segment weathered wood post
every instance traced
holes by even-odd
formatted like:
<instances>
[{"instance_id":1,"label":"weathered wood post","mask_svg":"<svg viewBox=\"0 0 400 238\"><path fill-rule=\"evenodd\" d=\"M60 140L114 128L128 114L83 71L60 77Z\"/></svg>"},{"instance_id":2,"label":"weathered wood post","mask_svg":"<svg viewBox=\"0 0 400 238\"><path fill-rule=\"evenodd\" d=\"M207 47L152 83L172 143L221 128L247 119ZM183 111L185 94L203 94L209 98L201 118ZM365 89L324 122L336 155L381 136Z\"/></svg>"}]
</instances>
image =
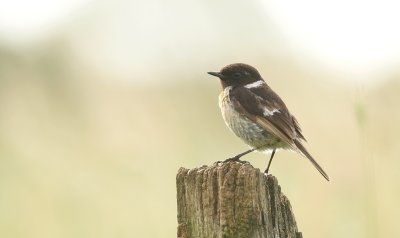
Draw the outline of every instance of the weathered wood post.
<instances>
[{"instance_id":1,"label":"weathered wood post","mask_svg":"<svg viewBox=\"0 0 400 238\"><path fill-rule=\"evenodd\" d=\"M177 189L178 221L178 228L177 237L182 238L285 238L301 238L302 234L298 232L295 219L288 199L282 194L276 178L270 175L267 176L247 163L243 164L236 162L228 162L208 167L204 166L193 169L180 168L176 177Z\"/></svg>"}]
</instances>

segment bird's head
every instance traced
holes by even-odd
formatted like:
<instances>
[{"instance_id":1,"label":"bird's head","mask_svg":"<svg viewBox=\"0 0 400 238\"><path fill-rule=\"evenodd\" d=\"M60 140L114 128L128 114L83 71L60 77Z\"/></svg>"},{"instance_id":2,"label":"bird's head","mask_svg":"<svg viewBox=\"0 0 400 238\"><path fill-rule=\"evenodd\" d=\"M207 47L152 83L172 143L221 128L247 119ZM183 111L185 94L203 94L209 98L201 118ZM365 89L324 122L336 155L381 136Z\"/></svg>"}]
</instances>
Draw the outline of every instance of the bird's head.
<instances>
[{"instance_id":1,"label":"bird's head","mask_svg":"<svg viewBox=\"0 0 400 238\"><path fill-rule=\"evenodd\" d=\"M230 86L241 86L253 83L257 81L263 80L257 69L249 65L241 63L235 63L226 66L222 68L220 72L208 72L208 74L215 76L219 78L220 78L223 88Z\"/></svg>"}]
</instances>

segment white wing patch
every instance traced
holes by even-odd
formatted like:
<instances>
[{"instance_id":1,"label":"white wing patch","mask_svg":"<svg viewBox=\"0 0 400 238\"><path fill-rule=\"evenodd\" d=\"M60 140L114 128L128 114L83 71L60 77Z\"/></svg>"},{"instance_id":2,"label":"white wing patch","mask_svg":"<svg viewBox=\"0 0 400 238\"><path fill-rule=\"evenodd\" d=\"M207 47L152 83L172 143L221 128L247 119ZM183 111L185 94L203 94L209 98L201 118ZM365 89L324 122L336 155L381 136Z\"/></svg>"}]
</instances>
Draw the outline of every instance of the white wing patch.
<instances>
[{"instance_id":1,"label":"white wing patch","mask_svg":"<svg viewBox=\"0 0 400 238\"><path fill-rule=\"evenodd\" d=\"M259 87L264 84L266 83L262 80L261 80L245 85L244 87L248 89Z\"/></svg>"},{"instance_id":2,"label":"white wing patch","mask_svg":"<svg viewBox=\"0 0 400 238\"><path fill-rule=\"evenodd\" d=\"M264 107L263 110L263 115L267 117L270 116L271 116L275 113L279 112L279 110L277 109L269 110L268 108Z\"/></svg>"}]
</instances>

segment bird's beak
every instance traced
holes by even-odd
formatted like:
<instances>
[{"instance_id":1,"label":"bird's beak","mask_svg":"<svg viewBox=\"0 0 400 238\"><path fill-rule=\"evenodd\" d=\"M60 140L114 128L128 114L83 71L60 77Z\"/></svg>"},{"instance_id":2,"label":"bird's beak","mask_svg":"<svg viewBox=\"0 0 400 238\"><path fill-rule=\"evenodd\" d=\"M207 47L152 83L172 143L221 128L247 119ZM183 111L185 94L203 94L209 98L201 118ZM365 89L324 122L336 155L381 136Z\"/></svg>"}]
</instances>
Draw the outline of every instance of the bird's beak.
<instances>
[{"instance_id":1,"label":"bird's beak","mask_svg":"<svg viewBox=\"0 0 400 238\"><path fill-rule=\"evenodd\" d=\"M209 74L213 76L220 77L218 78L223 78L224 76L219 72L206 72Z\"/></svg>"}]
</instances>

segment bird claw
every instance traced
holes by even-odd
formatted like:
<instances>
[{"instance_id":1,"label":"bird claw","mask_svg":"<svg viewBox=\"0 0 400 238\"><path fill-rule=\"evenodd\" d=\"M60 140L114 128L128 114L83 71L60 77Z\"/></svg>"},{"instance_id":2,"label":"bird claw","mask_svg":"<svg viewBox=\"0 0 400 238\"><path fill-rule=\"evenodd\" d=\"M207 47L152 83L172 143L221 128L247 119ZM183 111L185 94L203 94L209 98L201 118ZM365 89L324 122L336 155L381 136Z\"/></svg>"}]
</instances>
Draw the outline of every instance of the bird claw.
<instances>
[{"instance_id":1,"label":"bird claw","mask_svg":"<svg viewBox=\"0 0 400 238\"><path fill-rule=\"evenodd\" d=\"M240 157L236 156L234 157L232 157L222 161L217 161L213 164L215 165L219 165L220 163L233 162L237 162L243 164L249 164L249 162L247 161L240 160Z\"/></svg>"}]
</instances>

